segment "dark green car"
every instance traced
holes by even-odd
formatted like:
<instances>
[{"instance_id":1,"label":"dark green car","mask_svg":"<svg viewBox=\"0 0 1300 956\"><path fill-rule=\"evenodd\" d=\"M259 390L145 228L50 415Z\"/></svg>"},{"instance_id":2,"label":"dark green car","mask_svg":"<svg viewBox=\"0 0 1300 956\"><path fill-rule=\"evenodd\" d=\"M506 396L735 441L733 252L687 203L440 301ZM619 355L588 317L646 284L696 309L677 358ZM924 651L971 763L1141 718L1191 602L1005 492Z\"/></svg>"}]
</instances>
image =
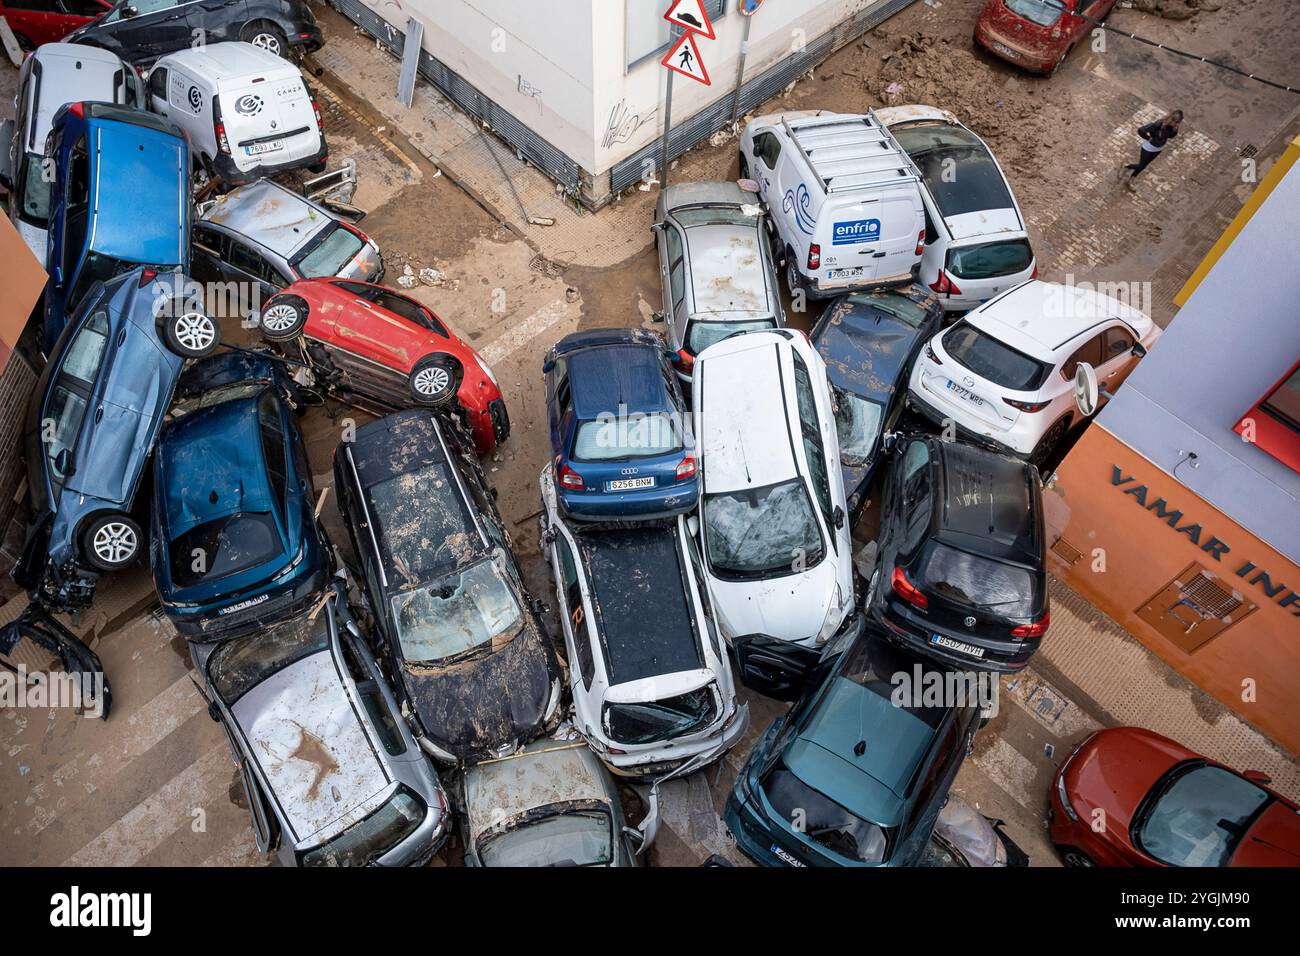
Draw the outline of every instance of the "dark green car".
<instances>
[{"instance_id":1,"label":"dark green car","mask_svg":"<svg viewBox=\"0 0 1300 956\"><path fill-rule=\"evenodd\" d=\"M727 825L746 854L762 864L801 866L840 865L903 866L916 864L923 853L954 778L979 725L982 700L974 688L974 676L949 672L888 642L873 625L831 668L825 679L774 722L755 747L728 800L725 815ZM912 698L910 690L937 686L944 687L943 706L927 706L936 696Z\"/></svg>"}]
</instances>

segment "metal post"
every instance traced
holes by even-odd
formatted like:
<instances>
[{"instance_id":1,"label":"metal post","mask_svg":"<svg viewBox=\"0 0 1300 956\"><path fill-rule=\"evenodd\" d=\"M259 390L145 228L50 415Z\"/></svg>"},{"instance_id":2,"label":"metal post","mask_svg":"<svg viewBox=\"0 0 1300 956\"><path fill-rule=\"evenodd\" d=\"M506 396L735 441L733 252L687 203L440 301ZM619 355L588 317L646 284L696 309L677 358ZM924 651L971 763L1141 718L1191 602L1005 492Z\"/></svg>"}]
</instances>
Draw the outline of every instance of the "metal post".
<instances>
[{"instance_id":1,"label":"metal post","mask_svg":"<svg viewBox=\"0 0 1300 956\"><path fill-rule=\"evenodd\" d=\"M669 135L671 128L671 108L674 71L668 68L665 102L663 134L661 148L661 174L660 181L661 189L666 188L668 184L668 171Z\"/></svg>"},{"instance_id":2,"label":"metal post","mask_svg":"<svg viewBox=\"0 0 1300 956\"><path fill-rule=\"evenodd\" d=\"M741 43L731 121L736 122L739 117L743 80L748 48L748 44L753 16L744 16L744 25Z\"/></svg>"}]
</instances>

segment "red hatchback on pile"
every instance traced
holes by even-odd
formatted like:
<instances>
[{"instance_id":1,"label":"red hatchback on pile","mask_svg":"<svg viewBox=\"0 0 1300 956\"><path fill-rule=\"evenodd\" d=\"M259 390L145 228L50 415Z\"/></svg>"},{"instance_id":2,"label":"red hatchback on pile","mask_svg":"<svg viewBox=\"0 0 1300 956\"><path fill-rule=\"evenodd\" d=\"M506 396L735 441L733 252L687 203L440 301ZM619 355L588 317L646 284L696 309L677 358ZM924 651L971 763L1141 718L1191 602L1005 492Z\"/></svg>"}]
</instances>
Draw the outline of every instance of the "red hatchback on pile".
<instances>
[{"instance_id":1,"label":"red hatchback on pile","mask_svg":"<svg viewBox=\"0 0 1300 956\"><path fill-rule=\"evenodd\" d=\"M316 385L346 401L350 398L373 401L386 410L417 406L440 407L458 401L461 419L471 433L477 452L484 455L506 439L510 429L506 406L493 372L473 348L452 333L432 311L410 297L379 285L330 277L299 280L268 300L261 312L262 337L272 342L299 346L297 356L311 369Z\"/></svg>"},{"instance_id":2,"label":"red hatchback on pile","mask_svg":"<svg viewBox=\"0 0 1300 956\"><path fill-rule=\"evenodd\" d=\"M60 41L75 29L92 21L110 10L113 5L106 0L0 0L0 13L8 22L22 50L30 51L43 44Z\"/></svg>"},{"instance_id":3,"label":"red hatchback on pile","mask_svg":"<svg viewBox=\"0 0 1300 956\"><path fill-rule=\"evenodd\" d=\"M1075 45L1093 29L1093 21L1103 21L1115 4L1117 0L989 0L976 23L974 35L976 42L1001 58L1033 72L1051 74L1066 58Z\"/></svg>"},{"instance_id":4,"label":"red hatchback on pile","mask_svg":"<svg viewBox=\"0 0 1300 956\"><path fill-rule=\"evenodd\" d=\"M1181 867L1300 866L1300 807L1265 786L1271 779L1259 771L1236 772L1151 731L1125 726L1101 731L1085 739L1062 765L1049 796L1050 835L1065 864L1073 866L1176 866Z\"/></svg>"}]
</instances>

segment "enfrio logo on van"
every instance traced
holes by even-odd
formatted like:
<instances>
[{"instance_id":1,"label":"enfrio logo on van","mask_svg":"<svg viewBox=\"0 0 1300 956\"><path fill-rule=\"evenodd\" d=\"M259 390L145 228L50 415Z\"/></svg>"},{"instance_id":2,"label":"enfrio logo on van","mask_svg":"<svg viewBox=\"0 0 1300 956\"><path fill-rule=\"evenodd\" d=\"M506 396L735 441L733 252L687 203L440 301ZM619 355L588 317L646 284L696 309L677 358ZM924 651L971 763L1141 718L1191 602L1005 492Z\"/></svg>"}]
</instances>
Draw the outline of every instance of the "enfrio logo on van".
<instances>
[{"instance_id":1,"label":"enfrio logo on van","mask_svg":"<svg viewBox=\"0 0 1300 956\"><path fill-rule=\"evenodd\" d=\"M881 225L879 219L862 219L858 220L834 223L832 229L832 245L856 244L862 242L874 241L880 238Z\"/></svg>"}]
</instances>

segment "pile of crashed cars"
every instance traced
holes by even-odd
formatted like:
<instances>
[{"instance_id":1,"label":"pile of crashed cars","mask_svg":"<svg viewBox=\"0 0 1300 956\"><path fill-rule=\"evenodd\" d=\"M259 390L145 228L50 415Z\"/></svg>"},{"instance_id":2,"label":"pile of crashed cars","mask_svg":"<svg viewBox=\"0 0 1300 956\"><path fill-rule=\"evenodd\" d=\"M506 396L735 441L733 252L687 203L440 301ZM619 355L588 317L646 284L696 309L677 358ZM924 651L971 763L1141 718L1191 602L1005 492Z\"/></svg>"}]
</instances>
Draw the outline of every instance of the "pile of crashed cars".
<instances>
[{"instance_id":1,"label":"pile of crashed cars","mask_svg":"<svg viewBox=\"0 0 1300 956\"><path fill-rule=\"evenodd\" d=\"M664 330L588 329L556 342L543 363L552 455L540 471L539 550L551 569L566 664L543 623L548 607L528 593L480 457L508 438L510 420L492 369L429 308L381 284L382 259L347 204L318 201L267 176L323 168L328 154L316 101L276 35L164 54L145 75L107 50L58 42L39 47L24 63L6 178L18 227L49 269L41 343L48 360L29 410L27 451L34 521L16 577L70 648L77 641L50 616L89 607L100 579L148 554L163 610L190 647L198 680L244 778L257 846L288 865L421 864L441 849L455 818L467 865L636 865L655 835L660 785L713 763L743 738L750 718L736 685L794 704L754 745L726 806L725 822L747 856L770 865L1005 865L1009 845L948 790L987 715L980 700L898 699L896 677L1021 671L1049 625L1040 470L1063 437L1086 420L1159 335L1149 318L1099 294L1056 308L1063 288L1040 281L1019 208L988 147L949 113L919 105L859 115L800 113L756 117L742 134L739 181L686 183L662 191L653 228L662 273ZM377 414L334 450L333 489L355 562L328 540L297 414L331 396ZM258 291L261 348L229 347L190 279L240 283ZM831 299L810 335L786 327L777 268L796 297ZM615 779L650 785L640 825L629 824ZM856 554L852 531L879 490L879 534ZM908 410L946 433L902 429ZM130 164L130 195L111 188Z\"/></svg>"}]
</instances>

